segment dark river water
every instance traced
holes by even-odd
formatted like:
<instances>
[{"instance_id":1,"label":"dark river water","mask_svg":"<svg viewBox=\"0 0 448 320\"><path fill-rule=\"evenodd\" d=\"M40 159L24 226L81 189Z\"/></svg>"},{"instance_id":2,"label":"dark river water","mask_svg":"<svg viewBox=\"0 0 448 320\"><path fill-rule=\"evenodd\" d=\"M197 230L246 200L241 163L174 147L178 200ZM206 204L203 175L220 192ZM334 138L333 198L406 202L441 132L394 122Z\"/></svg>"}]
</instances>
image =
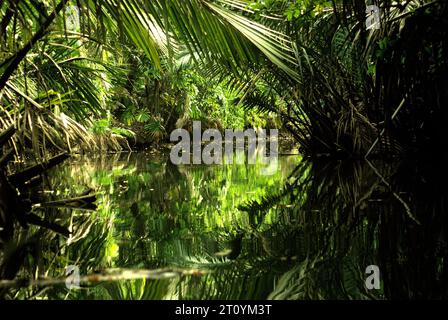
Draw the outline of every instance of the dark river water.
<instances>
[{"instance_id":1,"label":"dark river water","mask_svg":"<svg viewBox=\"0 0 448 320\"><path fill-rule=\"evenodd\" d=\"M16 235L17 247L25 241L29 245L16 279L10 283L2 282L0 291L6 298L33 299L370 299L447 297L446 188L438 187L445 175L435 173L428 167L411 164L391 164L363 162L307 162L296 154L280 156L277 164L266 173L266 164L196 165L173 166L167 156L140 152L90 156L76 156L51 171L45 185L36 192L48 199L68 198L91 191L97 192L96 210L46 209L41 212L57 223L68 227L71 232L69 237L35 227ZM65 279L68 267L73 272Z\"/></svg>"}]
</instances>

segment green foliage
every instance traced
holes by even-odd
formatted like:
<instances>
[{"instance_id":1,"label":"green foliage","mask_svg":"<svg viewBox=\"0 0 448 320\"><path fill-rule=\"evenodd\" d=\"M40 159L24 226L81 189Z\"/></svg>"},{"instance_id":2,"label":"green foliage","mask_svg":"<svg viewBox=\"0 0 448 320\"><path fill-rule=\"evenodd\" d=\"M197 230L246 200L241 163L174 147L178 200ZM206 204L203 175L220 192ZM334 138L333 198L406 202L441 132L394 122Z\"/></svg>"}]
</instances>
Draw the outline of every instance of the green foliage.
<instances>
[{"instance_id":1,"label":"green foliage","mask_svg":"<svg viewBox=\"0 0 448 320\"><path fill-rule=\"evenodd\" d=\"M33 227L28 233L15 234L13 250L1 255L7 267L14 251L23 257L24 267L15 273L34 277L41 269L56 278L66 264L82 261L84 272L93 272L95 268L128 267L190 266L219 271L199 279L183 278L177 282L128 282L97 288L99 294L112 298L188 297L303 299L340 298L427 297L429 287L435 288L434 297L447 296L439 279L446 279L446 241L444 237L444 189L428 188L427 181L443 182L419 165L421 157L446 160L447 138L448 64L447 55L448 6L445 0L411 0L398 4L377 0L382 12L379 30L367 30L364 1L287 0L153 0L93 1L89 0L71 1L5 1L0 4L0 130L14 125L19 132L8 147L25 158L30 147L35 158L45 158L48 152L123 149L134 136L145 135L151 138L143 144L165 141L173 128L190 128L192 120L202 120L204 128L285 127L291 132L304 154L315 162L300 164L283 189L278 186L284 175L253 179L259 166L223 168L174 168L169 164L148 162L134 166L115 163L106 170L76 170L70 174L91 183L103 194L97 213L87 217L79 212L43 213L76 229L64 243L53 234ZM360 286L362 270L375 257L388 272L387 287L373 296ZM406 168L384 165L378 170L369 162L360 164L352 159L364 159L368 156L418 158ZM413 263L435 275L428 286L417 276L407 278L399 275L411 272ZM323 157L350 161L331 166L318 161ZM60 182L60 194L77 183ZM21 294L27 298L36 293L33 288ZM48 297L62 297L56 289ZM41 246L42 256L37 256L35 246ZM421 239L422 246L407 245ZM38 269L34 267L36 259L42 259ZM55 248L62 253L53 259ZM406 198L417 200L409 205ZM241 289L245 280L251 284Z\"/></svg>"},{"instance_id":2,"label":"green foliage","mask_svg":"<svg viewBox=\"0 0 448 320\"><path fill-rule=\"evenodd\" d=\"M110 117L105 119L101 119L94 122L91 129L94 134L99 135L103 135L112 134L119 135L123 137L133 137L134 133L132 131L122 128L118 127L114 127L113 128Z\"/></svg>"},{"instance_id":3,"label":"green foliage","mask_svg":"<svg viewBox=\"0 0 448 320\"><path fill-rule=\"evenodd\" d=\"M93 139L86 140L85 130L60 126L54 111L57 101L50 98L52 91L66 98L60 108L65 115L88 127L92 125L90 119L101 119L105 111L117 111L124 123L130 126L136 121L146 125L158 118L166 132L159 131L163 137L173 128L179 117L187 114L186 109L190 107L188 94L194 89L190 80L183 80L182 66L176 66L178 56L187 55L187 67L192 73L192 62L204 64L220 62L220 66L237 75L253 61L259 61L263 64L274 63L287 73L295 73L284 62L292 59L290 49L280 42L273 41L282 38L279 34L254 22L228 7L232 3L224 1L220 6L212 1L161 1L143 2L131 0L123 2L109 1L98 3L91 1L72 2L64 0L57 3L46 2L41 4L31 1L19 1L18 10L11 10L15 5L13 1L7 1L0 9L3 17L0 33L5 40L0 47L1 67L2 75L0 85L2 104L6 105L4 126L14 121L25 130L24 137L31 140L35 150L45 150L44 138L48 139L50 145L63 149L65 140L70 148L75 138L85 144L77 144L82 148L91 148ZM199 107L200 117L208 119L213 123L224 114L217 109L228 107L217 103L215 93L211 91L206 104ZM23 114L27 104L43 109L50 119L38 116L38 121L47 129L39 133L34 120ZM237 111L226 115L224 122L229 124L232 114L241 119L241 112ZM48 96L48 105L42 106L38 100L39 96ZM213 81L214 85L220 86L220 81ZM245 125L241 120L235 125ZM192 118L199 116L193 112ZM28 112L37 113L31 108Z\"/></svg>"}]
</instances>

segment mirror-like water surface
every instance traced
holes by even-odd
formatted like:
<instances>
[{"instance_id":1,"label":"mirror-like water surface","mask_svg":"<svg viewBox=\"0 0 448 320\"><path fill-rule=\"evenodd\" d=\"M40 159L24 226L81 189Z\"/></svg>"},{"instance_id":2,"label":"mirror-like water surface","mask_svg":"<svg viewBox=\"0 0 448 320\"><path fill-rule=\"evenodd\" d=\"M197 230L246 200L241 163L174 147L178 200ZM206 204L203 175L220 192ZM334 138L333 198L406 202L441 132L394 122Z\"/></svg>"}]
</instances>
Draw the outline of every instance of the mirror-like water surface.
<instances>
[{"instance_id":1,"label":"mirror-like water surface","mask_svg":"<svg viewBox=\"0 0 448 320\"><path fill-rule=\"evenodd\" d=\"M189 298L257 299L267 298L274 288L276 280L284 271L289 269L297 258L292 243L294 239L288 239L271 229L278 218L274 210L258 220L247 213L239 210L239 206L279 191L299 161L299 157L295 155L280 157L277 170L271 175L264 175L265 164L252 164L173 166L167 156L153 156L143 153L125 153L99 157L85 156L67 161L50 175L50 183L54 192L43 191L56 198L67 197L92 189L98 192L97 210L89 212L78 210L58 210L57 215L69 215L73 234L67 239L59 238L59 251L54 253L54 260L44 259L46 276L56 277L64 276L64 266L73 265L78 266L81 276L115 268L135 270L162 269L189 269L193 275L168 279L111 281L69 291L62 285L47 288L40 296L52 298L143 299L176 299ZM18 294L28 295L25 289ZM52 245L57 245L53 238Z\"/></svg>"},{"instance_id":2,"label":"mirror-like water surface","mask_svg":"<svg viewBox=\"0 0 448 320\"><path fill-rule=\"evenodd\" d=\"M65 199L95 191L97 198L95 211L73 209L68 206L90 208L80 200L67 204L67 208L34 207L50 223L46 228L31 227L27 230L17 228L12 239L2 250L0 292L5 298L40 299L373 299L396 298L439 298L447 296L446 198L444 161L391 163L360 161L330 162L304 161L297 155L281 156L272 175L266 175L265 164L199 165L173 166L167 156L142 153L124 153L112 155L75 157L51 171L44 186L32 192L33 204L41 200ZM373 267L380 271L376 288L368 277ZM71 232L68 238L56 225L67 227ZM68 266L72 272L66 279L65 271Z\"/></svg>"}]
</instances>

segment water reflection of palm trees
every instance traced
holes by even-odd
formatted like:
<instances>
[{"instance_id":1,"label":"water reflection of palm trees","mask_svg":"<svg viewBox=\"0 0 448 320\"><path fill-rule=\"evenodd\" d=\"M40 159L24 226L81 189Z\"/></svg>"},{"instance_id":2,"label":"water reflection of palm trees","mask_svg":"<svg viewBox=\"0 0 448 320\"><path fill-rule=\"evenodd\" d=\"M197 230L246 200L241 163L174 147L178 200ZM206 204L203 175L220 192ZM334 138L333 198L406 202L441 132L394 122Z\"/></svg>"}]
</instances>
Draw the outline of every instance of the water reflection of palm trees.
<instances>
[{"instance_id":1,"label":"water reflection of palm trees","mask_svg":"<svg viewBox=\"0 0 448 320\"><path fill-rule=\"evenodd\" d=\"M293 208L283 208L278 215L285 214L288 220L283 230L297 228L301 236L295 239L301 242L298 264L280 278L271 298L421 298L447 298L446 232L447 220L445 205L447 194L444 184L446 173L442 162L414 161L400 163L370 163L366 162L342 163L301 163L295 174L296 180L285 191L282 199L288 199L294 204ZM380 266L382 281L382 290L369 292L364 286L365 268L373 264ZM254 203L245 209L254 214L260 213L259 207L278 206L279 200L272 196L261 203Z\"/></svg>"},{"instance_id":2,"label":"water reflection of palm trees","mask_svg":"<svg viewBox=\"0 0 448 320\"><path fill-rule=\"evenodd\" d=\"M139 154L125 158L119 155L107 159L85 160L66 167L52 177L52 183L62 190L68 184L79 190L89 187L99 190L98 211L93 215L74 214L79 218L85 217L89 232L81 233L79 240L68 246L58 246L58 238L38 233L26 243L24 252L41 252L40 265L48 276L56 275L67 262L79 264L85 274L109 268L151 269L171 267L202 270L204 274L191 274L177 278L117 281L93 285L85 290L70 293L71 298L170 299L238 299L269 298L273 299L420 298L446 298L446 219L445 208L446 190L443 186L446 174L441 160L430 165L420 161L402 163L366 162L302 162L292 171L297 160L293 157L281 159L281 169L275 177L257 176L258 168L250 166L194 166L176 167L162 159ZM380 266L382 283L381 290L367 290L364 284L366 267L373 264ZM61 287L46 288L44 296L55 298L65 297L67 291ZM40 293L34 289L21 290L14 293L30 297ZM59 252L51 258L47 256L50 252Z\"/></svg>"}]
</instances>

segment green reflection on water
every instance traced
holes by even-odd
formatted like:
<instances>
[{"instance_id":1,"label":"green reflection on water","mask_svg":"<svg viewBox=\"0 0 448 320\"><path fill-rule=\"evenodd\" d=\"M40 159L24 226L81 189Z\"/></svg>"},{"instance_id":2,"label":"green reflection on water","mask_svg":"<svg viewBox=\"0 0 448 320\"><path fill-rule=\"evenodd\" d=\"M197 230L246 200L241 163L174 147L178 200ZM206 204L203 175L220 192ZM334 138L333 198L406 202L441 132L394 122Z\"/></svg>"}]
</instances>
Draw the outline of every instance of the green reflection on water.
<instances>
[{"instance_id":1,"label":"green reflection on water","mask_svg":"<svg viewBox=\"0 0 448 320\"><path fill-rule=\"evenodd\" d=\"M83 157L70 161L52 173L51 184L55 190L59 190L57 196L69 196L90 187L99 193L97 213L88 213L87 222L79 229L74 223L74 233L58 258L59 266L51 268L49 275L60 276L65 265L72 264L79 265L82 275L113 268L149 269L178 267L199 269L201 275L162 280L141 280L119 281L90 285L85 289L68 291L64 286L50 287L40 296L48 298L97 299L264 299L273 291L275 282L281 274L290 269L297 257L291 257L291 242L295 242L294 238L282 238L274 233L270 235L260 235L264 230L268 230L277 218L269 212L257 223L244 212L238 210L238 206L249 201L259 201L263 198L279 191L300 159L297 155L280 157L277 171L272 175L262 175L263 164L173 166L167 157L154 157L142 152L98 157ZM73 216L86 216L86 212L74 211Z\"/></svg>"},{"instance_id":2,"label":"green reflection on water","mask_svg":"<svg viewBox=\"0 0 448 320\"><path fill-rule=\"evenodd\" d=\"M98 193L98 210L92 212L64 209L35 209L48 220L70 228L72 232L68 239L50 230L34 227L24 230L17 228L13 240L0 250L0 297L14 298L83 299L334 299L436 298L447 297L448 249L446 237L446 202L448 191L444 183L448 178L445 159L429 162L303 161L297 156L280 157L278 170L271 177L260 174L263 165L189 166L174 167L165 156L155 157L142 153L81 157L66 163L51 173L47 189L43 188L43 197L49 200L69 198L87 192L90 187ZM83 277L83 289L69 291L64 284L64 267L77 264ZM370 265L378 265L381 271L380 290L367 290L365 268ZM20 278L37 279L31 286L19 281Z\"/></svg>"}]
</instances>

